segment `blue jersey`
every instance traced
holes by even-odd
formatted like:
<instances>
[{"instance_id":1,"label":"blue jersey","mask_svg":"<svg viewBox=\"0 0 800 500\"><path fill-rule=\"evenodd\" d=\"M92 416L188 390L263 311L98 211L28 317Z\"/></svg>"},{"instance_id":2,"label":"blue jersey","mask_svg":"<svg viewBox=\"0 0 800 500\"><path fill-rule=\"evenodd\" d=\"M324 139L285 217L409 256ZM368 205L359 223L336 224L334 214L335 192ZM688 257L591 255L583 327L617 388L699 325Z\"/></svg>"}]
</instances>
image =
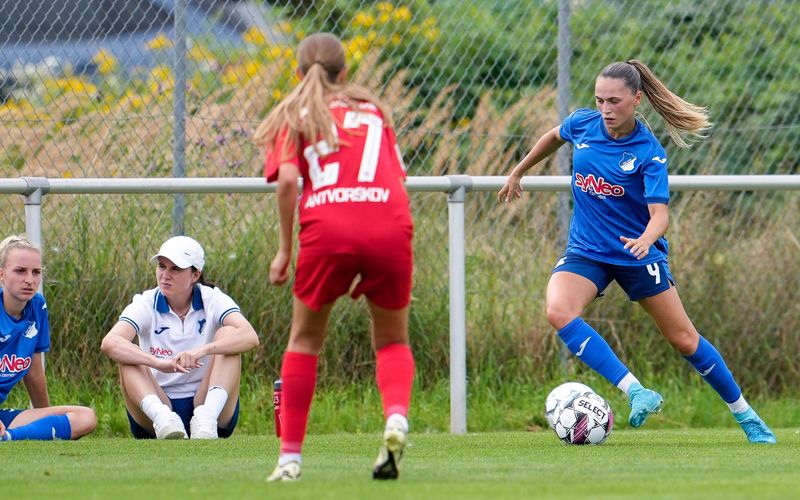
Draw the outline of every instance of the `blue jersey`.
<instances>
[{"instance_id":1,"label":"blue jersey","mask_svg":"<svg viewBox=\"0 0 800 500\"><path fill-rule=\"evenodd\" d=\"M562 139L573 144L572 192L574 201L574 211L570 226L567 254L577 254L593 260L615 265L642 265L666 259L668 247L664 236L656 241L645 258L638 260L625 248L620 236L636 238L642 234L650 220L648 204L669 204L667 158L663 148L649 129L637 120L634 132L620 139L614 139L609 136L599 111L578 109L565 119L558 130Z\"/></svg>"},{"instance_id":2,"label":"blue jersey","mask_svg":"<svg viewBox=\"0 0 800 500\"><path fill-rule=\"evenodd\" d=\"M44 297L38 293L29 300L22 313L22 318L18 320L9 316L2 304L2 289L0 289L0 403L4 402L13 386L22 379L30 367L35 353L48 351L50 347L50 337L47 307Z\"/></svg>"}]
</instances>

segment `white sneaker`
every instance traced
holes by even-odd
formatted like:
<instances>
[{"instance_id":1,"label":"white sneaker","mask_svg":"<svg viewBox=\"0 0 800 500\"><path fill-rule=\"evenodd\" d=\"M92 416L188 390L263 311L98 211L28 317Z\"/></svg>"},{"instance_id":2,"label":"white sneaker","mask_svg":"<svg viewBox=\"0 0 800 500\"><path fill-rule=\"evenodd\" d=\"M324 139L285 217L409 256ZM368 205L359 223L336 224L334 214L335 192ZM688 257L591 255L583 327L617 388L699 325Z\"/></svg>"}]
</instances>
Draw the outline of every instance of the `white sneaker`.
<instances>
[{"instance_id":1,"label":"white sneaker","mask_svg":"<svg viewBox=\"0 0 800 500\"><path fill-rule=\"evenodd\" d=\"M195 414L190 421L190 439L218 439L218 425L217 420L205 417L204 416Z\"/></svg>"},{"instance_id":2,"label":"white sneaker","mask_svg":"<svg viewBox=\"0 0 800 500\"><path fill-rule=\"evenodd\" d=\"M282 466L278 465L266 480L268 482L291 482L300 480L301 472L300 463L292 461L287 463Z\"/></svg>"},{"instance_id":3,"label":"white sneaker","mask_svg":"<svg viewBox=\"0 0 800 500\"><path fill-rule=\"evenodd\" d=\"M397 420L390 418L387 422L383 437L384 443L380 450L373 469L373 479L383 480L390 479L397 479L399 472L399 464L403 456L407 441L407 432L404 426Z\"/></svg>"},{"instance_id":4,"label":"white sneaker","mask_svg":"<svg viewBox=\"0 0 800 500\"><path fill-rule=\"evenodd\" d=\"M188 437L182 420L175 412L171 412L163 417L156 420L153 424L157 439L185 439Z\"/></svg>"}]
</instances>

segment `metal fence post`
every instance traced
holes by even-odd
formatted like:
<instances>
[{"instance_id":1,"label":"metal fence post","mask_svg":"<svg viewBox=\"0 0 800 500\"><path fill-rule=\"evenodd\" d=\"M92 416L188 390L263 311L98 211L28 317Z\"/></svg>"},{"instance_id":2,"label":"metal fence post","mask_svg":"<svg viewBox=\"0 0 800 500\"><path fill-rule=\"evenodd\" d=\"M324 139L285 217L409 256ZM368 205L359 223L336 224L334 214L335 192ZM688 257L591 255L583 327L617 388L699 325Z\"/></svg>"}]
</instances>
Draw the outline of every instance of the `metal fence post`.
<instances>
[{"instance_id":1,"label":"metal fence post","mask_svg":"<svg viewBox=\"0 0 800 500\"><path fill-rule=\"evenodd\" d=\"M174 9L175 42L174 51L174 76L175 80L173 93L173 177L185 177L185 99L187 64L186 58L187 44L186 0L175 0ZM185 231L184 223L185 211L185 193L175 193L173 199L173 235L182 235Z\"/></svg>"},{"instance_id":2,"label":"metal fence post","mask_svg":"<svg viewBox=\"0 0 800 500\"><path fill-rule=\"evenodd\" d=\"M466 359L466 305L465 282L465 219L464 204L467 191L471 189L472 179L465 175L448 176L451 186L448 197L449 232L449 282L450 304L450 429L452 434L465 434L467 430L467 382Z\"/></svg>"},{"instance_id":3,"label":"metal fence post","mask_svg":"<svg viewBox=\"0 0 800 500\"><path fill-rule=\"evenodd\" d=\"M27 185L24 195L26 233L28 240L37 247L42 248L42 226L41 222L42 216L41 207L43 196L49 191L50 187L48 179L41 177L23 177ZM43 284L40 282L39 291L41 294Z\"/></svg>"},{"instance_id":4,"label":"metal fence post","mask_svg":"<svg viewBox=\"0 0 800 500\"><path fill-rule=\"evenodd\" d=\"M559 0L558 13L558 32L557 39L558 43L557 64L558 68L557 81L557 113L561 122L568 116L571 97L571 55L570 0ZM558 214L559 230L558 235L560 248L565 248L567 243L570 219L570 193L561 192L557 194L559 203ZM560 147L556 153L557 169L558 175L571 176L571 149L567 147ZM570 352L563 342L560 353L561 367L566 373Z\"/></svg>"},{"instance_id":5,"label":"metal fence post","mask_svg":"<svg viewBox=\"0 0 800 500\"><path fill-rule=\"evenodd\" d=\"M558 42L557 65L558 69L557 78L557 110L560 122L568 116L571 97L571 55L570 0L560 0L558 8L558 33L557 38ZM562 246L566 244L569 222L569 193L560 193L558 217L560 230L559 235ZM570 175L571 167L570 148L562 147L557 152L557 161L558 175Z\"/></svg>"}]
</instances>

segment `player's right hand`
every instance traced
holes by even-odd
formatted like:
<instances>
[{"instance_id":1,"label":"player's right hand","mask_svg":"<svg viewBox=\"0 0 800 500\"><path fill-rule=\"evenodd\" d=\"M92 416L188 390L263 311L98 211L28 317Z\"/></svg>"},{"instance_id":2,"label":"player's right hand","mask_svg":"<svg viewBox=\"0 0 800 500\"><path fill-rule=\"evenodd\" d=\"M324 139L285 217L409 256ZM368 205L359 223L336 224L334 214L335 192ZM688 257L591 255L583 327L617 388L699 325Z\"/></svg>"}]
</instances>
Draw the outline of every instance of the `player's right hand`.
<instances>
[{"instance_id":1,"label":"player's right hand","mask_svg":"<svg viewBox=\"0 0 800 500\"><path fill-rule=\"evenodd\" d=\"M6 430L6 428L2 421L0 421L0 435L4 435Z\"/></svg>"},{"instance_id":2,"label":"player's right hand","mask_svg":"<svg viewBox=\"0 0 800 500\"><path fill-rule=\"evenodd\" d=\"M498 193L497 198L499 202L507 202L514 198L520 198L523 191L520 178L512 174L507 179L505 183Z\"/></svg>"},{"instance_id":3,"label":"player's right hand","mask_svg":"<svg viewBox=\"0 0 800 500\"><path fill-rule=\"evenodd\" d=\"M271 264L269 274L270 283L274 285L283 285L288 279L288 270L290 259L290 254L279 249Z\"/></svg>"}]
</instances>

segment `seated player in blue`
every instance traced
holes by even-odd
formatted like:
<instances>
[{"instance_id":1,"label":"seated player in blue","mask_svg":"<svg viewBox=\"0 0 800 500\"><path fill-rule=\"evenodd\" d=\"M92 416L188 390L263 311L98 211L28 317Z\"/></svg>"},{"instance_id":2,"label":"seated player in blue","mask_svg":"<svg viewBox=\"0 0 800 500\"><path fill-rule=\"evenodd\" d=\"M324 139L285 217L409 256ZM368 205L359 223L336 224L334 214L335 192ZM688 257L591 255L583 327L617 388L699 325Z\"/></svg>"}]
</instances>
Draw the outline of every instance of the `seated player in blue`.
<instances>
[{"instance_id":1,"label":"seated player in blue","mask_svg":"<svg viewBox=\"0 0 800 500\"><path fill-rule=\"evenodd\" d=\"M673 93L640 60L612 63L602 70L595 83L596 110L580 109L571 114L561 125L545 133L521 162L516 165L498 195L500 202L520 197L522 190L520 181L525 171L557 150L565 141L573 144L572 190L574 209L566 252L553 269L546 293L546 312L548 320L572 353L628 395L631 412L628 420L632 427L642 426L649 415L662 409L662 397L654 391L645 388L615 354L603 338L580 317L587 306L613 281L617 281L632 301L637 301L653 319L665 339L688 361L727 404L751 443L776 443L774 434L749 405L717 349L699 334L685 312L668 265L665 233L668 226L669 189L666 152L646 124L636 119L635 112L644 95L666 123L669 135L679 147L688 147L686 136L698 138L711 127L706 109L687 102Z\"/></svg>"},{"instance_id":2,"label":"seated player in blue","mask_svg":"<svg viewBox=\"0 0 800 500\"><path fill-rule=\"evenodd\" d=\"M176 236L166 241L152 260L157 260L156 275L157 287L136 295L120 316L119 320L103 339L101 349L119 365L121 387L133 436L138 439L213 439L231 436L238 419L241 354L255 347L258 343L256 332L230 297L203 279L204 251L198 242L186 236ZM137 335L139 346L132 342Z\"/></svg>"},{"instance_id":3,"label":"seated player in blue","mask_svg":"<svg viewBox=\"0 0 800 500\"><path fill-rule=\"evenodd\" d=\"M0 441L77 439L91 432L96 427L96 418L93 409L80 406L50 406L44 366L44 353L50 348L50 336L47 307L44 297L37 292L42 280L42 252L23 236L9 236L0 243L0 277L3 287L0 291L3 306L0 312L0 404L4 402L11 390L21 379L25 384L33 408L24 410L0 408Z\"/></svg>"}]
</instances>

